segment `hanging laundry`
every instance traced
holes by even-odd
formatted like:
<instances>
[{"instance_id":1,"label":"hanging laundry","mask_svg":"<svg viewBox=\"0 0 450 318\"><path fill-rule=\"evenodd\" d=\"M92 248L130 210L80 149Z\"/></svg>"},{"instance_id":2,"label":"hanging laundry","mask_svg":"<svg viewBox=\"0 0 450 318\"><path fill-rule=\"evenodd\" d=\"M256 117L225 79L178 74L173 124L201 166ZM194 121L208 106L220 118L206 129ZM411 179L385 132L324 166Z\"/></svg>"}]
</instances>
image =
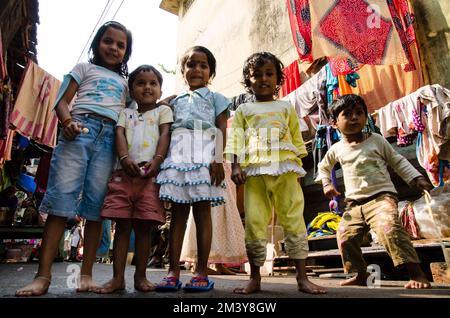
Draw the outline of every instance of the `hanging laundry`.
<instances>
[{"instance_id":1,"label":"hanging laundry","mask_svg":"<svg viewBox=\"0 0 450 318\"><path fill-rule=\"evenodd\" d=\"M405 54L403 45L410 43L410 37L398 35L403 29L395 26L394 20L398 20L400 11L405 17L404 6L397 6L402 2L398 0L390 8L385 0L342 0L338 1L330 0L313 1L301 0L288 0L287 4L293 38L301 60L313 60L324 56L348 58L355 64L369 64L373 65L388 64L402 64L411 63L409 54ZM404 44L401 39L405 40Z\"/></svg>"},{"instance_id":2,"label":"hanging laundry","mask_svg":"<svg viewBox=\"0 0 450 318\"><path fill-rule=\"evenodd\" d=\"M330 66L333 76L350 74L358 70L363 65L359 64L355 63L356 62L351 59L347 58L333 57L327 57L328 62Z\"/></svg>"},{"instance_id":3,"label":"hanging laundry","mask_svg":"<svg viewBox=\"0 0 450 318\"><path fill-rule=\"evenodd\" d=\"M0 27L0 139L6 140L8 134L9 118L12 106L12 92L11 81L7 74L7 70L6 65L4 61L4 56L2 36L2 32Z\"/></svg>"},{"instance_id":4,"label":"hanging laundry","mask_svg":"<svg viewBox=\"0 0 450 318\"><path fill-rule=\"evenodd\" d=\"M11 125L21 134L35 140L37 142L52 147L56 146L57 117L53 110L54 103L61 83L30 60L23 78L10 120Z\"/></svg>"},{"instance_id":5,"label":"hanging laundry","mask_svg":"<svg viewBox=\"0 0 450 318\"><path fill-rule=\"evenodd\" d=\"M9 77L0 80L0 139L5 139L7 138L9 123L9 119L12 109L12 98L13 100L12 92L11 81Z\"/></svg>"},{"instance_id":6,"label":"hanging laundry","mask_svg":"<svg viewBox=\"0 0 450 318\"><path fill-rule=\"evenodd\" d=\"M309 0L286 0L288 11L291 29L292 36L299 55L300 60L312 62L313 60L312 53L311 26L310 11Z\"/></svg>"},{"instance_id":7,"label":"hanging laundry","mask_svg":"<svg viewBox=\"0 0 450 318\"><path fill-rule=\"evenodd\" d=\"M0 81L3 81L5 78L7 74L7 70L6 65L4 62L4 55L3 46L2 31L0 27Z\"/></svg>"},{"instance_id":8,"label":"hanging laundry","mask_svg":"<svg viewBox=\"0 0 450 318\"><path fill-rule=\"evenodd\" d=\"M414 16L411 11L406 0L387 0L387 4L391 14L393 22L399 36L405 54L408 60L408 64L405 67L405 71L411 71L416 69L413 58L411 50L411 45L415 43L415 33L413 24L414 22Z\"/></svg>"},{"instance_id":9,"label":"hanging laundry","mask_svg":"<svg viewBox=\"0 0 450 318\"><path fill-rule=\"evenodd\" d=\"M301 85L300 73L299 70L298 63L299 62L295 61L283 69L283 73L284 73L286 77L281 89L280 93L281 97L288 95L290 93L296 89Z\"/></svg>"},{"instance_id":10,"label":"hanging laundry","mask_svg":"<svg viewBox=\"0 0 450 318\"><path fill-rule=\"evenodd\" d=\"M52 152L47 153L46 151L40 158L40 159L35 178L36 186L36 192L39 193L44 193L46 190L47 186L48 176L50 168L50 163L52 155Z\"/></svg>"},{"instance_id":11,"label":"hanging laundry","mask_svg":"<svg viewBox=\"0 0 450 318\"><path fill-rule=\"evenodd\" d=\"M13 141L15 133L15 131L9 129L8 131L6 140L0 140L0 165L4 163L5 161L9 161L12 159L11 156Z\"/></svg>"},{"instance_id":12,"label":"hanging laundry","mask_svg":"<svg viewBox=\"0 0 450 318\"><path fill-rule=\"evenodd\" d=\"M327 73L324 65L320 70L305 82L298 88L286 96L281 99L286 100L295 106L296 111L299 118L304 118L308 117L307 122L310 123L312 129L316 130L317 125L325 124L328 123L326 92L326 77Z\"/></svg>"}]
</instances>

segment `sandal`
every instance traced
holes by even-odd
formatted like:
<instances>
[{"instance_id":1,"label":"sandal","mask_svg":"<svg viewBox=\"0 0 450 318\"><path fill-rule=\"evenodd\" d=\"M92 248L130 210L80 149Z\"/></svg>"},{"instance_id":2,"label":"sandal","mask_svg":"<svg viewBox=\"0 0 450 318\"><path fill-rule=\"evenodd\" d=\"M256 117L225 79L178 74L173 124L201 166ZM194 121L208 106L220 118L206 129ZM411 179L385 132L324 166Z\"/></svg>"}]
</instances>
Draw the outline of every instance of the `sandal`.
<instances>
[{"instance_id":1,"label":"sandal","mask_svg":"<svg viewBox=\"0 0 450 318\"><path fill-rule=\"evenodd\" d=\"M170 291L179 291L177 290L181 289L182 285L181 281L177 278L172 276L164 277L161 283L156 285L155 290L155 291L159 292Z\"/></svg>"},{"instance_id":2,"label":"sandal","mask_svg":"<svg viewBox=\"0 0 450 318\"><path fill-rule=\"evenodd\" d=\"M190 292L200 292L209 291L213 289L214 287L214 283L213 281L208 279L208 277L200 276L193 276L189 282L185 284L184 290ZM206 286L202 286L196 285L196 284L204 282L208 284Z\"/></svg>"}]
</instances>

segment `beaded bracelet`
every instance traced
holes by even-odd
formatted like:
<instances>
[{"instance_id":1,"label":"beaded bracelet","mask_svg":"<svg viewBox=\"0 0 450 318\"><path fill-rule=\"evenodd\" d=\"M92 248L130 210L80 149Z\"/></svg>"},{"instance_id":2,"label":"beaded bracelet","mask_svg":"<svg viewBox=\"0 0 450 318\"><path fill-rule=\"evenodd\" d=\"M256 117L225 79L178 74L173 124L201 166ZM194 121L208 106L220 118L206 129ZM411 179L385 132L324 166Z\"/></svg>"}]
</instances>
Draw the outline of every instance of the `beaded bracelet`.
<instances>
[{"instance_id":1,"label":"beaded bracelet","mask_svg":"<svg viewBox=\"0 0 450 318\"><path fill-rule=\"evenodd\" d=\"M164 156L163 156L159 154L158 154L153 157L155 158L160 158L163 162L164 160Z\"/></svg>"}]
</instances>

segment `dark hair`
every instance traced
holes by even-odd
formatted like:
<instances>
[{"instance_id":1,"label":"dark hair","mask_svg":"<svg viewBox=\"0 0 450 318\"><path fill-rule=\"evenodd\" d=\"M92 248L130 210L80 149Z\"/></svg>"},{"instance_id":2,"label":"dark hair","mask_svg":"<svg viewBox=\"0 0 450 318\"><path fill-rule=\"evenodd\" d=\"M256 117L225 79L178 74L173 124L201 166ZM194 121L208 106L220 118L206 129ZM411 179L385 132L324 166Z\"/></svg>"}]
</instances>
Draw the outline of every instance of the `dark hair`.
<instances>
[{"instance_id":1,"label":"dark hair","mask_svg":"<svg viewBox=\"0 0 450 318\"><path fill-rule=\"evenodd\" d=\"M338 117L341 112L345 109L349 108L353 108L359 105L362 107L366 115L367 118L368 114L368 110L365 102L363 98L358 95L352 94L341 95L336 101L334 101L328 110L329 115L333 120L337 120Z\"/></svg>"},{"instance_id":2,"label":"dark hair","mask_svg":"<svg viewBox=\"0 0 450 318\"><path fill-rule=\"evenodd\" d=\"M93 39L89 51L90 55L89 62L96 65L101 65L102 63L100 58L99 49L100 41L106 30L110 27L123 31L126 35L127 39L127 44L125 54L122 63L113 71L120 75L126 77L128 76L128 68L127 63L131 55L132 49L132 35L130 31L124 26L118 22L114 21L110 21L103 24L99 29Z\"/></svg>"},{"instance_id":3,"label":"dark hair","mask_svg":"<svg viewBox=\"0 0 450 318\"><path fill-rule=\"evenodd\" d=\"M185 65L188 59L189 59L189 55L193 52L198 52L203 53L206 55L208 63L210 70L210 78L213 79L216 73L216 60L214 56L211 51L206 48L202 46L195 46L190 48L184 53L184 54L181 59L181 73L183 74L185 69Z\"/></svg>"},{"instance_id":4,"label":"dark hair","mask_svg":"<svg viewBox=\"0 0 450 318\"><path fill-rule=\"evenodd\" d=\"M281 86L284 82L286 77L283 71L284 65L276 56L269 52L259 52L253 54L249 57L247 59L244 64L243 71L243 79L242 83L247 91L252 94L250 78L251 76L250 71L256 67L260 67L268 62L273 63L276 69L277 79L277 87L274 95L277 95L279 90Z\"/></svg>"},{"instance_id":5,"label":"dark hair","mask_svg":"<svg viewBox=\"0 0 450 318\"><path fill-rule=\"evenodd\" d=\"M161 73L154 67L150 65L145 65L145 64L138 67L132 72L130 73L128 81L128 86L130 91L132 91L132 87L135 80L138 74L142 72L152 72L155 74L160 85L162 87L163 82L163 78Z\"/></svg>"}]
</instances>

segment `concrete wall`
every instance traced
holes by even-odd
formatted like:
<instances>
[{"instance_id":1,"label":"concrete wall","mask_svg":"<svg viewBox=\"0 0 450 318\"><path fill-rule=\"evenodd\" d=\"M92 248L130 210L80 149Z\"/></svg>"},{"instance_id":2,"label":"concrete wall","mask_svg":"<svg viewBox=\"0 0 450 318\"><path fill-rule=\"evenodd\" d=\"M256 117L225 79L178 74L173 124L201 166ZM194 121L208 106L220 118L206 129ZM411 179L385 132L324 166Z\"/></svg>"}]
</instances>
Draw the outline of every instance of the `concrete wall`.
<instances>
[{"instance_id":1,"label":"concrete wall","mask_svg":"<svg viewBox=\"0 0 450 318\"><path fill-rule=\"evenodd\" d=\"M416 20L415 29L416 27L416 35L419 45L422 63L422 68L425 82L429 84L440 84L445 87L450 88L450 30L450 1L446 0L413 0L412 3L414 8Z\"/></svg>"},{"instance_id":2,"label":"concrete wall","mask_svg":"<svg viewBox=\"0 0 450 318\"><path fill-rule=\"evenodd\" d=\"M284 0L228 0L224 1L195 0L183 16L183 8L180 8L180 20L178 34L177 53L178 59L190 47L196 45L203 45L212 51L217 60L217 74L210 88L229 97L242 93L244 89L240 83L242 75L242 69L245 59L253 53L266 50L271 52L278 56L286 66L297 58L297 53L293 45L287 9ZM184 82L180 76L178 67L176 90L181 91L184 87Z\"/></svg>"}]
</instances>

